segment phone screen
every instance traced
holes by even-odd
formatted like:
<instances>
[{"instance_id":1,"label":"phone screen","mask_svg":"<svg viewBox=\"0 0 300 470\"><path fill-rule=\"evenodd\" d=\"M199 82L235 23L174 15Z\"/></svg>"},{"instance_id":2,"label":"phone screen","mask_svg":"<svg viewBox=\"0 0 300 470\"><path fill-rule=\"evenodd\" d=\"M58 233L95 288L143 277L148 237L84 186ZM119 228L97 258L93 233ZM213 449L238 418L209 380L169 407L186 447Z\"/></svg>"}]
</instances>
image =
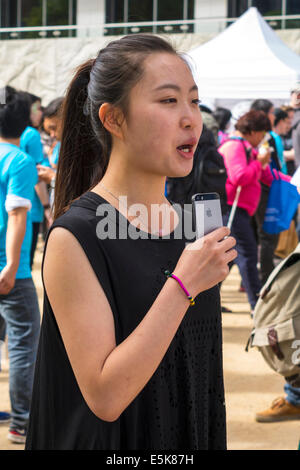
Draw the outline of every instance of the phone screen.
<instances>
[{"instance_id":1,"label":"phone screen","mask_svg":"<svg viewBox=\"0 0 300 470\"><path fill-rule=\"evenodd\" d=\"M206 194L198 194L194 195L193 200L194 217L195 223L196 233L196 237L200 238L209 233L223 226L222 214L220 201L219 197L217 193L208 193Z\"/></svg>"}]
</instances>

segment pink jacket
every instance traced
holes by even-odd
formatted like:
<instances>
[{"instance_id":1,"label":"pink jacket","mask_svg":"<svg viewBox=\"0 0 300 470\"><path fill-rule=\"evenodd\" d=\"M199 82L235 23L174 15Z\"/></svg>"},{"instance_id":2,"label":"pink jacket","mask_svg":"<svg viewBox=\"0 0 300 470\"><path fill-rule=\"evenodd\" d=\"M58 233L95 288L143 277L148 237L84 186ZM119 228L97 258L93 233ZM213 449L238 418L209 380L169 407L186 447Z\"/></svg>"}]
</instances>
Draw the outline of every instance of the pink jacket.
<instances>
[{"instance_id":1,"label":"pink jacket","mask_svg":"<svg viewBox=\"0 0 300 470\"><path fill-rule=\"evenodd\" d=\"M269 164L263 171L261 163L256 158L258 153L248 142L244 140L245 148L251 148L251 155L248 163L243 144L240 140L229 140L218 149L221 155L223 155L228 177L226 183L227 201L229 205L233 204L236 192L238 186L242 186L241 192L239 198L238 207L245 209L251 217L255 213L260 200L261 190L260 182L270 186L273 179ZM291 177L275 170L274 173L286 181L290 181Z\"/></svg>"}]
</instances>

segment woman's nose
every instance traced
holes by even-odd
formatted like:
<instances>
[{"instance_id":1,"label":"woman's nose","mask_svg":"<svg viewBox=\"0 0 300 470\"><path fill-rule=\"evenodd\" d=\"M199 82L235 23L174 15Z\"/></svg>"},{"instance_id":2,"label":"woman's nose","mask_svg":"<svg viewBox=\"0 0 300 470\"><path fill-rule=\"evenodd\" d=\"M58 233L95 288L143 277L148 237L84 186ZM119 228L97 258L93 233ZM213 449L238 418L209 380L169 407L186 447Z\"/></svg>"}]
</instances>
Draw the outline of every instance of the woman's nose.
<instances>
[{"instance_id":1,"label":"woman's nose","mask_svg":"<svg viewBox=\"0 0 300 470\"><path fill-rule=\"evenodd\" d=\"M182 116L180 124L183 129L188 128L194 129L194 128L198 127L202 127L202 119L200 110L188 109L187 109Z\"/></svg>"},{"instance_id":2,"label":"woman's nose","mask_svg":"<svg viewBox=\"0 0 300 470\"><path fill-rule=\"evenodd\" d=\"M192 121L190 117L189 117L186 116L181 119L181 124L182 128L192 128Z\"/></svg>"}]
</instances>

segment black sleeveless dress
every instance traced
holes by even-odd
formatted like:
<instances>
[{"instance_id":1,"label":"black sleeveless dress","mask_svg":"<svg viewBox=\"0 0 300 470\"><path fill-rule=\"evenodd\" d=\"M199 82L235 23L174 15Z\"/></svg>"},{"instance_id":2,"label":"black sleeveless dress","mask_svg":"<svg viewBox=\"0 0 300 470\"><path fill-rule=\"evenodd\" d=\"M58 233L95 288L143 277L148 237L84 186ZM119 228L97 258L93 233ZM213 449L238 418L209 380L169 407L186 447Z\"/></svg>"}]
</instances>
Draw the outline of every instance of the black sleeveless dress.
<instances>
[{"instance_id":1,"label":"black sleeveless dress","mask_svg":"<svg viewBox=\"0 0 300 470\"><path fill-rule=\"evenodd\" d=\"M189 308L157 370L141 392L115 422L106 422L96 417L88 407L81 393L72 370L49 300L44 293L44 308L34 382L30 417L25 448L29 450L65 450L179 450L226 449L225 408L222 363L222 338L219 288L217 286L198 295L195 306ZM117 345L121 342L136 328L150 308L166 281L164 273L166 269L172 272L185 246L186 240L175 237L173 232L170 237L123 239L119 236L114 239L99 239L97 232L106 215L102 209L110 205L96 193L88 192L75 202L66 213L55 221L50 231L59 226L68 229L79 241L109 301L114 317ZM126 226L130 225L126 218L115 211Z\"/></svg>"}]
</instances>

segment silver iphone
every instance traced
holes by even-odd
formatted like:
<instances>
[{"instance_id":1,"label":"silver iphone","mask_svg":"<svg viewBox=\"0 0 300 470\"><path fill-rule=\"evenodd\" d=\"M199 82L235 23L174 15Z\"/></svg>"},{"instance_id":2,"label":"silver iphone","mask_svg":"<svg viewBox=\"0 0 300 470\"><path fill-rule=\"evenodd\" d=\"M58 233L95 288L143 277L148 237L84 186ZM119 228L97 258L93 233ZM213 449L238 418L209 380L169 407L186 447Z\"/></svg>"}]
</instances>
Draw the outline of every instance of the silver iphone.
<instances>
[{"instance_id":1,"label":"silver iphone","mask_svg":"<svg viewBox=\"0 0 300 470\"><path fill-rule=\"evenodd\" d=\"M197 193L192 198L193 211L194 227L196 231L196 237L200 238L209 233L223 226L222 213L219 194L217 193Z\"/></svg>"}]
</instances>

